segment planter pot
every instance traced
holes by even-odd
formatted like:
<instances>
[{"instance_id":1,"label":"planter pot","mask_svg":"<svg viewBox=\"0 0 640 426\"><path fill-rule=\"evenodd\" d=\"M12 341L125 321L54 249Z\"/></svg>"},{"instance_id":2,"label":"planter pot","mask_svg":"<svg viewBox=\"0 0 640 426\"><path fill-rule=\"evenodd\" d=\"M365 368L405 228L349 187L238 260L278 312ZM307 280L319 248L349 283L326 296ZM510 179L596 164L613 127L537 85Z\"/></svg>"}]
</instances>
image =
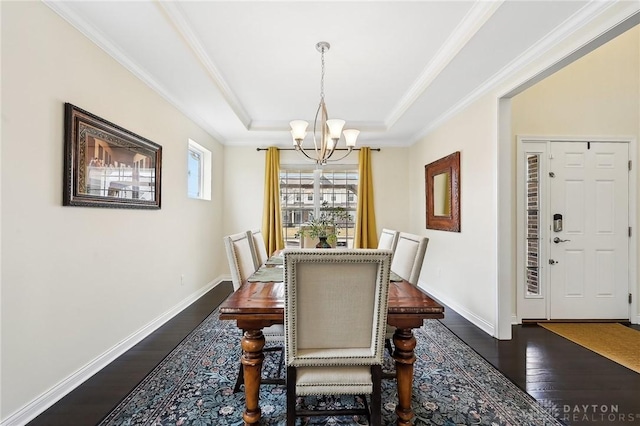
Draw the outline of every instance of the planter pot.
<instances>
[{"instance_id":1,"label":"planter pot","mask_svg":"<svg viewBox=\"0 0 640 426\"><path fill-rule=\"evenodd\" d=\"M316 244L316 248L331 248L331 246L327 241L327 237L319 237L319 241L317 245Z\"/></svg>"}]
</instances>

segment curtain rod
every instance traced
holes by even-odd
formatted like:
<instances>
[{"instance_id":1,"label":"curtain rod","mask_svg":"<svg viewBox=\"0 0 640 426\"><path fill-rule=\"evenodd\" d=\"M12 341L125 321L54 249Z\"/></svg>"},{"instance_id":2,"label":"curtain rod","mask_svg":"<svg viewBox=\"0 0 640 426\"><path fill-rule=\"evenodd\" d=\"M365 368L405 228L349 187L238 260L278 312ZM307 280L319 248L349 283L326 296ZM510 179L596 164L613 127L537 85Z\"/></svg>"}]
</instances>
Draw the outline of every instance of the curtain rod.
<instances>
[{"instance_id":1,"label":"curtain rod","mask_svg":"<svg viewBox=\"0 0 640 426\"><path fill-rule=\"evenodd\" d=\"M345 148L336 148L335 151L346 151L349 149ZM277 148L280 150L296 150L296 148ZM266 151L269 149L267 148L256 148L257 151ZM381 150L381 148L370 148L371 151L376 151L380 152ZM362 148L355 148L351 149L354 151L358 151Z\"/></svg>"}]
</instances>

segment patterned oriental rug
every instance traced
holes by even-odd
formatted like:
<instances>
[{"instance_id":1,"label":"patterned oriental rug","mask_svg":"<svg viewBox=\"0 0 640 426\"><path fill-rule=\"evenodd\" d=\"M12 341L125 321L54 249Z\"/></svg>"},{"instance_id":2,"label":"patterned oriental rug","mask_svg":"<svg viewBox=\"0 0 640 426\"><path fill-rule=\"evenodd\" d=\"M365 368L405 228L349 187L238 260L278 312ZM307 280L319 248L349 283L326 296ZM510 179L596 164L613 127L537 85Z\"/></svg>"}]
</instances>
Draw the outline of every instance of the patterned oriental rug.
<instances>
[{"instance_id":1,"label":"patterned oriental rug","mask_svg":"<svg viewBox=\"0 0 640 426\"><path fill-rule=\"evenodd\" d=\"M238 370L241 334L232 321L219 321L217 309L188 336L101 422L99 426L130 425L198 425L243 425L241 415L244 408L244 394L232 392ZM422 328L415 330L417 340L412 407L415 412L414 425L483 425L492 426L503 425L534 426L563 425L555 417L561 414L553 407L543 407L512 383L438 321L429 319ZM262 425L285 425L286 387L265 384L261 389ZM394 380L383 380L383 425L395 424L396 386ZM309 407L321 405L325 407L361 404L358 397L337 396L324 398L312 397L300 398L298 403ZM304 421L303 425L368 425L366 418L350 417L314 417ZM266 353L263 375L274 375L279 355L278 351ZM387 358L385 369L393 369L393 359Z\"/></svg>"}]
</instances>

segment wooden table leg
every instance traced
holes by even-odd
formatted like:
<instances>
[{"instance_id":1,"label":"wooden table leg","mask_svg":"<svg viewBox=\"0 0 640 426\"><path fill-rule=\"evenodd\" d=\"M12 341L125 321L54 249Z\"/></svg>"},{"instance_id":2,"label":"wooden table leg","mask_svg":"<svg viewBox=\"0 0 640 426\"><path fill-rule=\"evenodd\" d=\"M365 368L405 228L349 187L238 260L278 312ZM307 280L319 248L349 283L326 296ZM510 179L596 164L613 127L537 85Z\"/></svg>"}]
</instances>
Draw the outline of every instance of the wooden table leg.
<instances>
[{"instance_id":1,"label":"wooden table leg","mask_svg":"<svg viewBox=\"0 0 640 426\"><path fill-rule=\"evenodd\" d=\"M395 360L398 397L398 405L396 406L397 422L397 426L406 426L411 425L411 420L414 415L411 406L413 378L413 366L416 359L414 351L416 344L416 340L410 328L406 329L397 328L394 333L393 339L395 347L393 357Z\"/></svg>"},{"instance_id":2,"label":"wooden table leg","mask_svg":"<svg viewBox=\"0 0 640 426\"><path fill-rule=\"evenodd\" d=\"M245 330L241 341L241 345L243 352L241 359L243 365L244 375L245 397L245 410L243 414L243 419L246 425L257 425L261 417L261 410L259 406L259 393L261 377L261 370L264 358L263 349L266 342L261 329L257 330Z\"/></svg>"}]
</instances>

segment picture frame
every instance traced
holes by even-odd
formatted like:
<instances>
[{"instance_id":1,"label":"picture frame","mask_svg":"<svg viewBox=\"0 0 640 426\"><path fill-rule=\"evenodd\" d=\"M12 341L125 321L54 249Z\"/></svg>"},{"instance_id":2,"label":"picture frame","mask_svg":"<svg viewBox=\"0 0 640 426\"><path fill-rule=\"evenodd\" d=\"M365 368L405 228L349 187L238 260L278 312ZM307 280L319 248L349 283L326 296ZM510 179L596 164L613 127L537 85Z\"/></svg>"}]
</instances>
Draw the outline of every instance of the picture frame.
<instances>
[{"instance_id":1,"label":"picture frame","mask_svg":"<svg viewBox=\"0 0 640 426\"><path fill-rule=\"evenodd\" d=\"M425 168L426 222L426 228L430 229L454 232L461 232L460 207L460 152L457 151L449 155L424 166Z\"/></svg>"},{"instance_id":2,"label":"picture frame","mask_svg":"<svg viewBox=\"0 0 640 426\"><path fill-rule=\"evenodd\" d=\"M162 149L160 145L69 103L65 103L64 172L63 206L70 206L145 209L161 209L161 171Z\"/></svg>"}]
</instances>

